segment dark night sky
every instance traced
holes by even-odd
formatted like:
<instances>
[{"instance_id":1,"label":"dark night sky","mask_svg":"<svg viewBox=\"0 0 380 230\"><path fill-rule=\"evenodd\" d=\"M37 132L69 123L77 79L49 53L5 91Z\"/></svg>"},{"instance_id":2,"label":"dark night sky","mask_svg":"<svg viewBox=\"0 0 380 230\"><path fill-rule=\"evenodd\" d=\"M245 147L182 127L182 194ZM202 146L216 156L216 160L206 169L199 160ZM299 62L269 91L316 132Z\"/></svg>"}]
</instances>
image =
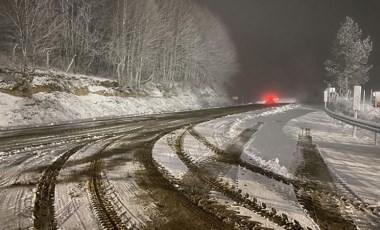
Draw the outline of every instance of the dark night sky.
<instances>
[{"instance_id":1,"label":"dark night sky","mask_svg":"<svg viewBox=\"0 0 380 230\"><path fill-rule=\"evenodd\" d=\"M365 36L370 35L373 42L373 49L370 61L374 66L370 73L370 80L364 87L368 89L380 89L380 0L197 0L201 5L205 5L222 19L231 33L232 38L237 47L241 73L235 77L234 85L231 89L232 94L255 99L264 92L270 90L278 92L283 97L295 97L306 100L320 99L322 95L321 89L326 85L323 81L325 72L323 64L330 54L330 49L340 23L344 21L346 16L352 17L362 30Z\"/></svg>"}]
</instances>

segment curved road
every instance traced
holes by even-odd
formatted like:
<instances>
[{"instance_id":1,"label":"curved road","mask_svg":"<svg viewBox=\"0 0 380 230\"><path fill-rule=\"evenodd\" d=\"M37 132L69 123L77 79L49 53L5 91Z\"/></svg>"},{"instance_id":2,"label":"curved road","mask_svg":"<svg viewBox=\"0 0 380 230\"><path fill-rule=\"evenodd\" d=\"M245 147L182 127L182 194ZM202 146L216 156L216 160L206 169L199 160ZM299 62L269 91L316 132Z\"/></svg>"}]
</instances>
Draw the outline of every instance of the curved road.
<instances>
[{"instance_id":1,"label":"curved road","mask_svg":"<svg viewBox=\"0 0 380 230\"><path fill-rule=\"evenodd\" d=\"M108 145L121 138L131 144L123 147L123 154L133 154L145 166L144 184L145 188L158 205L167 201L168 205L160 210L168 219L162 227L166 229L171 225L175 226L179 222L184 222L187 229L229 229L233 226L222 222L216 217L195 206L182 194L171 190L170 187L154 168L151 153L152 144L161 136L179 128L227 115L260 109L269 106L261 105L249 105L232 107L145 116L98 120L56 125L27 128L15 128L0 131L0 169L2 173L0 177L0 195L2 227L9 229L27 228L33 226L37 229L55 229L59 227L56 219L58 212L54 207L55 186L61 169L70 157L82 149L92 145L96 142L103 141ZM98 220L104 228L127 228L126 224L121 224L115 210L104 200L106 187L98 182L102 170L107 170L102 161L120 154L120 149L110 148L106 151L98 150L99 154L94 154L90 157L79 162L68 163L82 165L90 163L89 172L90 176L88 189L95 212ZM168 190L169 196L163 198L157 190ZM177 210L178 215L172 215L170 209Z\"/></svg>"},{"instance_id":2,"label":"curved road","mask_svg":"<svg viewBox=\"0 0 380 230\"><path fill-rule=\"evenodd\" d=\"M136 117L122 117L111 119L90 120L66 124L26 128L16 128L0 131L0 229L24 229L33 227L37 229L71 229L76 228L97 229L280 229L305 229L316 227L313 223L299 216L291 217L257 199L249 191L230 184L220 177L236 166L242 170L294 189L295 199L322 229L357 229L350 217L341 213L340 206L351 206L358 211L370 213L368 207L355 205L353 201L346 199L340 201L339 195L327 170L314 170L327 167L320 158L314 145L306 140L299 140L298 146L304 156L304 165L297 169L296 175L302 176L303 180L287 178L245 161L240 158L245 143L259 130L262 134L261 138L266 138L273 130L283 126L281 120L267 121L263 116L252 127L242 131L226 149L222 149L208 141L208 137L194 129L196 124L232 114L256 110L269 107L264 105L241 106ZM173 159L178 159L180 165L188 170L181 181L153 158L153 147L160 141L166 143L167 148L155 151L173 152ZM199 164L189 155L189 143L184 144L185 134L210 150L214 154ZM286 120L308 112L302 110L277 116ZM257 137L257 148L267 149L272 146L261 146L265 141ZM236 205L245 210L245 215L239 214L233 209ZM233 205L224 205L230 201ZM169 157L165 154L160 157Z\"/></svg>"}]
</instances>

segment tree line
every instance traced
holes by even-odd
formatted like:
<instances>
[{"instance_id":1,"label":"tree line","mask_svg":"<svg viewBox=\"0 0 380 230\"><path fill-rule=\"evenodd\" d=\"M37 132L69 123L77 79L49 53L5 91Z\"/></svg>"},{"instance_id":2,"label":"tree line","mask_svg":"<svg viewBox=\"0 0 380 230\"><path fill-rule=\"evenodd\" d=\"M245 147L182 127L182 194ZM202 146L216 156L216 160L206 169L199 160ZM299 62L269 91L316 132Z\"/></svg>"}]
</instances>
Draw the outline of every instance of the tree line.
<instances>
[{"instance_id":1,"label":"tree line","mask_svg":"<svg viewBox=\"0 0 380 230\"><path fill-rule=\"evenodd\" d=\"M168 87L173 87L176 82L201 85L227 81L230 76L236 71L236 58L235 49L227 31L219 19L208 10L200 7L191 0L27 0L2 0L0 4L0 39L2 50L23 68L44 66L48 69L53 68L77 73L110 76L117 78L120 86L138 89L148 82L158 82Z\"/></svg>"}]
</instances>

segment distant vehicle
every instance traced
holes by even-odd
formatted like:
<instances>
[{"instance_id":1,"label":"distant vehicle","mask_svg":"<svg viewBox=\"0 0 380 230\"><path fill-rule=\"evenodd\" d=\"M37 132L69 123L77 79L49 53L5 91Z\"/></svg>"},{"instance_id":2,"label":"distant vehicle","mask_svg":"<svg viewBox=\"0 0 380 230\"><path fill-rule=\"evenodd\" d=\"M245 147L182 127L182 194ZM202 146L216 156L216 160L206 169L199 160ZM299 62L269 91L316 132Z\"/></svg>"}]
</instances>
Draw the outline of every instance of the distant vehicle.
<instances>
[{"instance_id":1,"label":"distant vehicle","mask_svg":"<svg viewBox=\"0 0 380 230\"><path fill-rule=\"evenodd\" d=\"M265 102L263 103L268 104L275 104L276 103L273 97L267 97L266 99L265 97Z\"/></svg>"},{"instance_id":2,"label":"distant vehicle","mask_svg":"<svg viewBox=\"0 0 380 230\"><path fill-rule=\"evenodd\" d=\"M264 105L265 104L269 104L267 105L275 104L279 102L279 98L276 94L272 93L268 93L266 94L262 97Z\"/></svg>"}]
</instances>

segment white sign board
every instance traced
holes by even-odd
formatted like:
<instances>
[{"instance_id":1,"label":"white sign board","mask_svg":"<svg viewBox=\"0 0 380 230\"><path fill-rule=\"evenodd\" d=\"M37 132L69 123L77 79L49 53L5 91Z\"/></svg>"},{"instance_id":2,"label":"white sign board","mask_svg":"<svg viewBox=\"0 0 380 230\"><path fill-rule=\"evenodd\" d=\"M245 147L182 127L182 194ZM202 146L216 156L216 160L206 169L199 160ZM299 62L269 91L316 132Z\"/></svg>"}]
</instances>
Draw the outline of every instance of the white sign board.
<instances>
[{"instance_id":1,"label":"white sign board","mask_svg":"<svg viewBox=\"0 0 380 230\"><path fill-rule=\"evenodd\" d=\"M356 111L360 110L361 96L361 86L354 86L353 103L353 110Z\"/></svg>"},{"instance_id":2,"label":"white sign board","mask_svg":"<svg viewBox=\"0 0 380 230\"><path fill-rule=\"evenodd\" d=\"M330 92L331 93L335 93L336 91L337 90L333 87L329 87L331 88L328 88Z\"/></svg>"},{"instance_id":3,"label":"white sign board","mask_svg":"<svg viewBox=\"0 0 380 230\"><path fill-rule=\"evenodd\" d=\"M327 103L328 101L328 90L325 90L324 93L324 102Z\"/></svg>"}]
</instances>

